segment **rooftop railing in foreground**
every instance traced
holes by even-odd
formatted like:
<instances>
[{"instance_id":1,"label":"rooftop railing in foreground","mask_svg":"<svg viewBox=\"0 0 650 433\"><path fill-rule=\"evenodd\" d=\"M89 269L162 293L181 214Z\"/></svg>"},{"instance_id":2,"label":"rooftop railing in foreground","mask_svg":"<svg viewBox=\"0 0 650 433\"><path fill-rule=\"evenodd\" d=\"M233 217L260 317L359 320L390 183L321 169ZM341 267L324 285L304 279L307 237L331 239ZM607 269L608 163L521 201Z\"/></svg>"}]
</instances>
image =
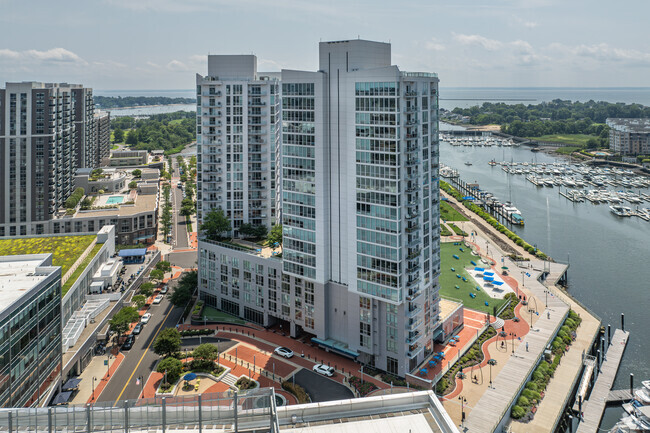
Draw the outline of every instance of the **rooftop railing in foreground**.
<instances>
[{"instance_id":1,"label":"rooftop railing in foreground","mask_svg":"<svg viewBox=\"0 0 650 433\"><path fill-rule=\"evenodd\" d=\"M275 406L275 393L272 387L241 392L209 393L195 396L168 397L121 401L115 406L108 402L82 406L71 405L40 408L22 408L0 409L0 431L17 432L57 432L109 432L116 431L123 432L147 430L160 430L193 428L199 431L206 426L222 428L226 431L238 431L238 425L243 424L271 432L276 432L277 420Z\"/></svg>"}]
</instances>

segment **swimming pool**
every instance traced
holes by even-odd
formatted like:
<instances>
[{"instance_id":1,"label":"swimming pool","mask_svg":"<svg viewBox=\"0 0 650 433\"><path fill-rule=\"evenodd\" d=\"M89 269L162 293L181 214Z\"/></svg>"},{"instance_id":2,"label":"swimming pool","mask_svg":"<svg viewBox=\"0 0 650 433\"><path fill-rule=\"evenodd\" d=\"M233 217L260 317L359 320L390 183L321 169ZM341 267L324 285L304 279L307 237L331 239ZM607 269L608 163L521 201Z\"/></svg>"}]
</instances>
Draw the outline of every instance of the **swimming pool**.
<instances>
[{"instance_id":1,"label":"swimming pool","mask_svg":"<svg viewBox=\"0 0 650 433\"><path fill-rule=\"evenodd\" d=\"M110 205L111 204L119 204L123 202L124 198L123 196L110 196L107 200L106 204Z\"/></svg>"}]
</instances>

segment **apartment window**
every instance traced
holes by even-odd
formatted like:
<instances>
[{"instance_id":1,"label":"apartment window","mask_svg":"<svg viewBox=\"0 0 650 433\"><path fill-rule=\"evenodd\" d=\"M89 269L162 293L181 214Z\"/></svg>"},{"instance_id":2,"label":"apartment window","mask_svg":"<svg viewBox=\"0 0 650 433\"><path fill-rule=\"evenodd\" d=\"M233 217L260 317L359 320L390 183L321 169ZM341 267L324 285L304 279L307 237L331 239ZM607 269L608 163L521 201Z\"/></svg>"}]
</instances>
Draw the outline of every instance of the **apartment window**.
<instances>
[{"instance_id":1,"label":"apartment window","mask_svg":"<svg viewBox=\"0 0 650 433\"><path fill-rule=\"evenodd\" d=\"M399 363L397 359L391 357L387 357L387 372L396 375L398 374L398 371Z\"/></svg>"}]
</instances>

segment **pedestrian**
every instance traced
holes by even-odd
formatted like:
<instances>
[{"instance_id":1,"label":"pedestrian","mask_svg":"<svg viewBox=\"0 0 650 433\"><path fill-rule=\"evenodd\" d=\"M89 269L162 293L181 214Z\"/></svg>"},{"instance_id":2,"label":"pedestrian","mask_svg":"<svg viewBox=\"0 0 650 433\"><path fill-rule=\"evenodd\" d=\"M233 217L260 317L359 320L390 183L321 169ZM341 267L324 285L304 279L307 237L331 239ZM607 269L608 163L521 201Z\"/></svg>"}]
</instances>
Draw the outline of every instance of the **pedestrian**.
<instances>
[{"instance_id":1,"label":"pedestrian","mask_svg":"<svg viewBox=\"0 0 650 433\"><path fill-rule=\"evenodd\" d=\"M550 319L550 312L551 311L547 312L547 319Z\"/></svg>"},{"instance_id":2,"label":"pedestrian","mask_svg":"<svg viewBox=\"0 0 650 433\"><path fill-rule=\"evenodd\" d=\"M527 341L526 343L526 350L528 353L529 349L529 345Z\"/></svg>"}]
</instances>

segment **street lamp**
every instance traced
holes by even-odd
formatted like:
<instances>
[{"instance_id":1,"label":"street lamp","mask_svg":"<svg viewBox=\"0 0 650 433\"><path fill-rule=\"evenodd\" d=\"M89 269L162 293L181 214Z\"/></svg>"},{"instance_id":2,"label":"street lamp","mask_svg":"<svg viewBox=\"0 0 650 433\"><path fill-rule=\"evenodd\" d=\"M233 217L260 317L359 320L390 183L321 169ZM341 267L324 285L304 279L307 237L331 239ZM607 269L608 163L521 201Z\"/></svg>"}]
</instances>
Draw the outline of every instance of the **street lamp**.
<instances>
[{"instance_id":1,"label":"street lamp","mask_svg":"<svg viewBox=\"0 0 650 433\"><path fill-rule=\"evenodd\" d=\"M512 332L510 334L512 338L512 354L514 354L514 340L516 336L516 333Z\"/></svg>"},{"instance_id":2,"label":"street lamp","mask_svg":"<svg viewBox=\"0 0 650 433\"><path fill-rule=\"evenodd\" d=\"M488 362L488 364L490 368L490 387L492 387L492 366L497 365L497 361L494 359L489 359Z\"/></svg>"},{"instance_id":3,"label":"street lamp","mask_svg":"<svg viewBox=\"0 0 650 433\"><path fill-rule=\"evenodd\" d=\"M465 418L464 405L467 401L465 397L461 396L459 396L458 399L460 400L461 404L461 426L463 426Z\"/></svg>"},{"instance_id":4,"label":"street lamp","mask_svg":"<svg viewBox=\"0 0 650 433\"><path fill-rule=\"evenodd\" d=\"M545 306L548 307L548 296L549 290L545 289L544 291L545 295Z\"/></svg>"},{"instance_id":5,"label":"street lamp","mask_svg":"<svg viewBox=\"0 0 650 433\"><path fill-rule=\"evenodd\" d=\"M91 381L92 387L92 395L91 400L94 401L95 399L94 393L95 391L95 381L97 380L95 376L92 377L92 383Z\"/></svg>"}]
</instances>

